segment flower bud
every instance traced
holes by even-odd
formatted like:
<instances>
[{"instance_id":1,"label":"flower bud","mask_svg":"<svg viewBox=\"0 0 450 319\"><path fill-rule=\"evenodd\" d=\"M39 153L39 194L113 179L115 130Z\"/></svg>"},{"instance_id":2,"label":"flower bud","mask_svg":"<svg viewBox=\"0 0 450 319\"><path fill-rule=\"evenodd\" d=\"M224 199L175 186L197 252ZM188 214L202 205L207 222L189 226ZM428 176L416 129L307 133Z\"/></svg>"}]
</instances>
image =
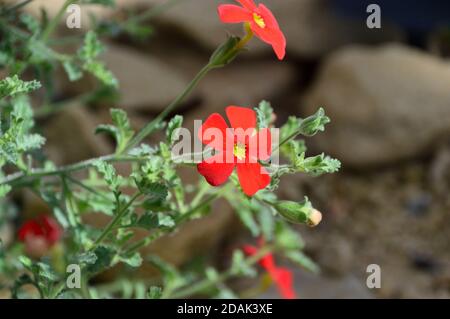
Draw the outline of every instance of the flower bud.
<instances>
[{"instance_id":1,"label":"flower bud","mask_svg":"<svg viewBox=\"0 0 450 319\"><path fill-rule=\"evenodd\" d=\"M210 59L209 66L214 67L221 67L229 63L236 57L240 50L238 46L240 39L237 37L231 36L233 37L229 37L227 41L219 47L216 50L212 55Z\"/></svg>"},{"instance_id":2,"label":"flower bud","mask_svg":"<svg viewBox=\"0 0 450 319\"><path fill-rule=\"evenodd\" d=\"M317 226L320 222L322 218L322 214L317 210L313 208L309 200L306 197L305 200L301 202L285 201L280 201L273 203L274 208L278 211L279 214L289 221L293 223L301 224L305 224L312 227Z\"/></svg>"}]
</instances>

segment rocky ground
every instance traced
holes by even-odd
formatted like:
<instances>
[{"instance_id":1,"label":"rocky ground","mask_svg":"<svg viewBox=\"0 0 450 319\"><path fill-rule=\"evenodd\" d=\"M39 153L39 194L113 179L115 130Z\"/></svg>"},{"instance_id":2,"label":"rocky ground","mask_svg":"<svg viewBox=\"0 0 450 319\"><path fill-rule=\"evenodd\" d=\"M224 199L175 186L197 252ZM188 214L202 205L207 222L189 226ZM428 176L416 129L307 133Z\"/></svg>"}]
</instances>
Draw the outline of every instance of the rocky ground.
<instances>
[{"instance_id":1,"label":"rocky ground","mask_svg":"<svg viewBox=\"0 0 450 319\"><path fill-rule=\"evenodd\" d=\"M268 48L256 42L231 67L211 73L194 94L181 108L188 126L193 119L201 119L213 111L222 111L227 104L254 105L264 98L272 102L280 122L290 114L308 115L322 105L333 121L325 133L309 141L311 155L325 151L343 161L343 170L338 174L313 179L299 176L284 180L280 191L286 198L297 199L307 194L324 214L323 224L314 229L300 229L306 240L308 251L323 269L320 278L299 271L297 281L300 297L450 297L450 125L450 64L447 59L407 44L402 30L387 26L380 31L370 31L358 23L345 23L331 11L325 0L266 0L286 30L288 41L287 62L278 63ZM124 37L110 43L104 58L120 82L121 101L115 106L124 108L130 113L135 127L139 128L167 105L182 89L208 57L209 52L227 36L225 30L236 30L219 24L215 14L216 1L185 0L157 17L152 23L157 31L150 41L143 43ZM108 122L108 109L114 105L74 105L42 122L48 142L47 150L53 160L62 164L108 153L112 149L111 141L93 135L96 124ZM194 254L200 254L215 248L219 250L232 244L228 230L233 219L231 211L219 211L202 225L188 226L180 236L165 242L164 250L174 252L167 258L177 264L182 264ZM382 288L369 291L365 286L366 266L375 263L382 268ZM87 78L72 85L61 77L61 96L70 97L88 90L92 84ZM25 215L42 208L31 195L24 195ZM156 1L117 1L121 5L144 7ZM60 1L46 0L45 5L53 9ZM45 1L33 1L33 11ZM102 16L109 17L115 13L96 11ZM206 246L203 238L215 238ZM75 135L77 147L72 147Z\"/></svg>"}]
</instances>

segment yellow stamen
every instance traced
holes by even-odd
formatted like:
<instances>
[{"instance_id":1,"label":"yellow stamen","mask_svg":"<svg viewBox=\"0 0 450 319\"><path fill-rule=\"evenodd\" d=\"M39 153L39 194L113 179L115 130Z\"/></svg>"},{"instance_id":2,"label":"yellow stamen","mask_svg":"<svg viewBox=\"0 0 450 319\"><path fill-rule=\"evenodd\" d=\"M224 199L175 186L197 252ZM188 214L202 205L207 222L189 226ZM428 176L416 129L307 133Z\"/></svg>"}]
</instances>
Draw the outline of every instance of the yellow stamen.
<instances>
[{"instance_id":1,"label":"yellow stamen","mask_svg":"<svg viewBox=\"0 0 450 319\"><path fill-rule=\"evenodd\" d=\"M266 26L264 19L259 15L257 13L253 13L253 18L256 24L261 28L265 28Z\"/></svg>"},{"instance_id":2,"label":"yellow stamen","mask_svg":"<svg viewBox=\"0 0 450 319\"><path fill-rule=\"evenodd\" d=\"M245 145L241 144L235 144L234 147L233 153L238 159L239 160L244 160L246 156L246 150Z\"/></svg>"}]
</instances>

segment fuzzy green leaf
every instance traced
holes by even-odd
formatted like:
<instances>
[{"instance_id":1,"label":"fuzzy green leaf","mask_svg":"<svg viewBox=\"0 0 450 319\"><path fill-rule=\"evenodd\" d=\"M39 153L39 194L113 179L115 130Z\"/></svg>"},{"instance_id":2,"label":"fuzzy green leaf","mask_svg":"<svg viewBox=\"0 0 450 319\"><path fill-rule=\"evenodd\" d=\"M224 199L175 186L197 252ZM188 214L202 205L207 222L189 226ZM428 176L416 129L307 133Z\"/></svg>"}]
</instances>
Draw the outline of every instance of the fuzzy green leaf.
<instances>
[{"instance_id":1,"label":"fuzzy green leaf","mask_svg":"<svg viewBox=\"0 0 450 319\"><path fill-rule=\"evenodd\" d=\"M28 93L41 87L41 83L35 80L31 81L26 81L20 80L18 76L16 75L11 77L7 77L4 79L0 80L0 98L3 98L7 96L12 96L23 93Z\"/></svg>"}]
</instances>

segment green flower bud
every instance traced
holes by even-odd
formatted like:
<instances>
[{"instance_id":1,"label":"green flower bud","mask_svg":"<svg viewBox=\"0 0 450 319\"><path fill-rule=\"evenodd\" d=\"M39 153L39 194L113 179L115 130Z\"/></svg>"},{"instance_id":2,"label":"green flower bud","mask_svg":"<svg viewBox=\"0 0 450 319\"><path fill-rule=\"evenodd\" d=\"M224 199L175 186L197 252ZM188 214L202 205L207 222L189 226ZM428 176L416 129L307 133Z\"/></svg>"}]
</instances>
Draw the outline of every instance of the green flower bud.
<instances>
[{"instance_id":1,"label":"green flower bud","mask_svg":"<svg viewBox=\"0 0 450 319\"><path fill-rule=\"evenodd\" d=\"M221 67L229 63L236 57L240 50L237 44L241 41L239 37L230 36L226 42L216 49L216 50L212 55L210 59L209 65L212 67Z\"/></svg>"},{"instance_id":2,"label":"green flower bud","mask_svg":"<svg viewBox=\"0 0 450 319\"><path fill-rule=\"evenodd\" d=\"M285 201L280 201L273 203L274 208L278 211L279 214L289 221L293 223L301 224L305 224L311 227L315 227L320 223L322 218L322 214L317 210L313 208L309 200L306 197L305 200L301 202Z\"/></svg>"},{"instance_id":3,"label":"green flower bud","mask_svg":"<svg viewBox=\"0 0 450 319\"><path fill-rule=\"evenodd\" d=\"M330 122L330 118L326 116L323 108L320 108L315 114L306 118L301 121L300 126L300 131L302 135L307 136L312 136L316 134L320 131L324 131L325 129L325 125L329 123Z\"/></svg>"}]
</instances>

